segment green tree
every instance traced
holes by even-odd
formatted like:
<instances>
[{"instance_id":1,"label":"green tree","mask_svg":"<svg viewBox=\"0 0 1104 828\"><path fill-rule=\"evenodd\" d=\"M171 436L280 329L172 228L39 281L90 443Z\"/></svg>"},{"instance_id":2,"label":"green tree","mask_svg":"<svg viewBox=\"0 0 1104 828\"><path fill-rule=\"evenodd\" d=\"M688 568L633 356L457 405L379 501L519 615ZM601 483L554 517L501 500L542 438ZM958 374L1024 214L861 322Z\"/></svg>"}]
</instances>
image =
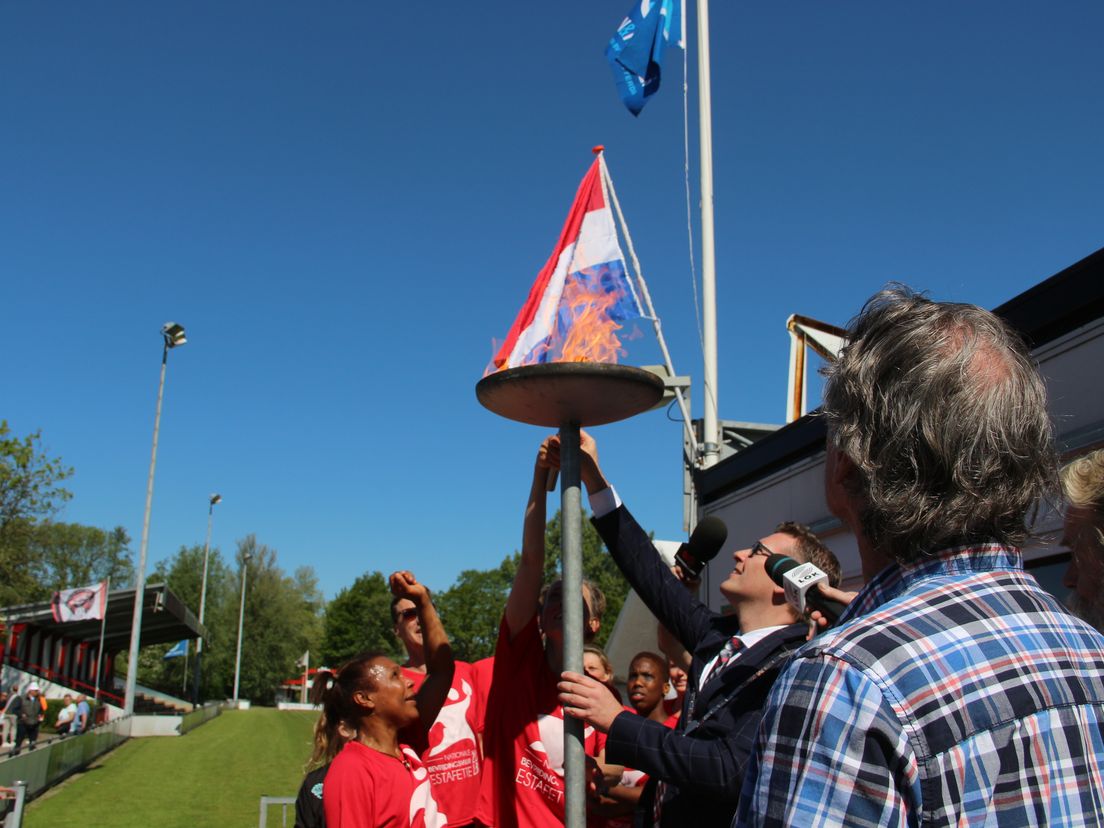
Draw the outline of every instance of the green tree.
<instances>
[{"instance_id":1,"label":"green tree","mask_svg":"<svg viewBox=\"0 0 1104 828\"><path fill-rule=\"evenodd\" d=\"M595 583L603 592L606 598L606 608L602 621L602 625L594 640L597 645L604 647L609 637L629 591L629 585L610 555L593 524L584 512L582 522L582 566L584 577ZM545 528L545 583L549 582L559 577L562 535L562 518L558 510Z\"/></svg>"},{"instance_id":2,"label":"green tree","mask_svg":"<svg viewBox=\"0 0 1104 828\"><path fill-rule=\"evenodd\" d=\"M225 698L227 685L232 684L232 649L236 643L237 596L234 575L225 563L218 548L213 546L209 554L205 618L208 635L205 640L200 694L203 699ZM182 546L172 558L157 563L148 579L148 584L165 583L198 618L202 579L204 546L200 545ZM183 659L163 660L164 654L174 643L142 647L139 662L141 683L174 695L180 694L185 669L194 677L196 642L191 643L187 664ZM187 686L190 690L195 678L189 678ZM231 653L229 660L226 655L229 649Z\"/></svg>"},{"instance_id":3,"label":"green tree","mask_svg":"<svg viewBox=\"0 0 1104 828\"><path fill-rule=\"evenodd\" d=\"M71 493L61 485L74 472L58 458L50 458L42 447L40 431L21 438L12 436L7 422L0 419L0 605L23 603L42 598L44 589L37 578L37 563L31 549L31 540L37 521L54 513L60 504L71 498Z\"/></svg>"},{"instance_id":4,"label":"green tree","mask_svg":"<svg viewBox=\"0 0 1104 828\"><path fill-rule=\"evenodd\" d=\"M272 704L279 685L298 673L295 663L305 650L317 648L320 629L319 617L324 603L312 570L308 567L302 569L293 577L289 577L276 565L277 551L259 543L253 534L238 542L238 567L247 566L244 626L242 637L240 696L261 704Z\"/></svg>"},{"instance_id":5,"label":"green tree","mask_svg":"<svg viewBox=\"0 0 1104 828\"><path fill-rule=\"evenodd\" d=\"M202 695L205 699L229 698L232 694L238 630L242 569L246 569L246 583L239 696L260 704L272 704L278 686L298 673L295 663L307 648L317 652L321 635L321 611L324 603L312 569L303 566L290 577L277 565L277 552L250 535L239 541L234 571L224 564L216 548L210 552L205 624L210 634L204 644ZM151 580L162 580L197 614L201 586L203 546L182 547L171 561L160 564ZM185 669L194 670L194 646L186 666L185 659L162 660L171 643L141 649L140 681L175 696L181 693Z\"/></svg>"},{"instance_id":6,"label":"green tree","mask_svg":"<svg viewBox=\"0 0 1104 828\"><path fill-rule=\"evenodd\" d=\"M436 597L436 601L457 658L471 662L493 654L500 623L519 558L516 551L493 570L466 570L461 572L456 583ZM584 576L596 584L606 596L607 604L602 626L595 640L599 646L605 646L628 592L628 584L608 553L594 526L584 515L582 527L582 559ZM547 525L545 533L545 584L560 577L562 526L561 514L557 512Z\"/></svg>"},{"instance_id":7,"label":"green tree","mask_svg":"<svg viewBox=\"0 0 1104 828\"><path fill-rule=\"evenodd\" d=\"M456 582L434 598L454 650L457 659L471 662L493 655L506 600L516 572L518 558L516 554L505 558L498 568L487 570L466 570L460 573Z\"/></svg>"},{"instance_id":8,"label":"green tree","mask_svg":"<svg viewBox=\"0 0 1104 828\"><path fill-rule=\"evenodd\" d=\"M94 583L110 578L114 588L127 586L133 579L133 566L131 558L129 535L123 527L107 530L79 524L46 521L37 525L32 535L32 552L42 569L39 579L47 592Z\"/></svg>"},{"instance_id":9,"label":"green tree","mask_svg":"<svg viewBox=\"0 0 1104 828\"><path fill-rule=\"evenodd\" d=\"M326 665L335 668L358 653L367 650L376 650L400 660L406 657L394 635L390 612L391 594L385 577L377 571L363 573L350 587L342 589L328 604L324 617L321 656Z\"/></svg>"},{"instance_id":10,"label":"green tree","mask_svg":"<svg viewBox=\"0 0 1104 828\"><path fill-rule=\"evenodd\" d=\"M0 533L10 522L21 519L37 519L54 513L60 504L73 496L60 484L74 473L72 468L64 466L60 459L48 457L41 444L41 430L22 438L13 437L6 420L0 420Z\"/></svg>"}]
</instances>

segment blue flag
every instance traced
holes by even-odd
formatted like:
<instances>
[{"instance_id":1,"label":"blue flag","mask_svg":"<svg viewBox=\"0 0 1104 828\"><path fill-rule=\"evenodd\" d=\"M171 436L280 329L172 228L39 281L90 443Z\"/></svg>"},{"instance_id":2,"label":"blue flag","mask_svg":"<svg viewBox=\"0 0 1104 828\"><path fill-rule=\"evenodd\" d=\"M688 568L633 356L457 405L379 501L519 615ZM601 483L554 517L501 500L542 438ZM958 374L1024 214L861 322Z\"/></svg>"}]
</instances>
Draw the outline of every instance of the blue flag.
<instances>
[{"instance_id":1,"label":"blue flag","mask_svg":"<svg viewBox=\"0 0 1104 828\"><path fill-rule=\"evenodd\" d=\"M180 641L169 650L163 657L163 659L167 659L187 656L188 652L188 640L185 639Z\"/></svg>"},{"instance_id":2,"label":"blue flag","mask_svg":"<svg viewBox=\"0 0 1104 828\"><path fill-rule=\"evenodd\" d=\"M605 50L605 55L611 66L620 97L625 105L634 116L639 114L650 96L659 89L664 50L670 41L679 42L681 35L680 0L638 0L618 28Z\"/></svg>"}]
</instances>

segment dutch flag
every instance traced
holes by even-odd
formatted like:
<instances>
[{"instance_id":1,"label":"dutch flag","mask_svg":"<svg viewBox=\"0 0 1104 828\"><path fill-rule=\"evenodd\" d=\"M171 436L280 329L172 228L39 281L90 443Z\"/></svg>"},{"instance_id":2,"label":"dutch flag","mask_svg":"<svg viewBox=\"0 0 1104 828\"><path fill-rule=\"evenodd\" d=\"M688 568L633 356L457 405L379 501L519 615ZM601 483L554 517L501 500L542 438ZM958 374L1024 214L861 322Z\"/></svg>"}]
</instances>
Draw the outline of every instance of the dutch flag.
<instances>
[{"instance_id":1,"label":"dutch flag","mask_svg":"<svg viewBox=\"0 0 1104 828\"><path fill-rule=\"evenodd\" d=\"M539 273L520 312L489 367L489 372L537 363L581 360L616 362L620 342L614 333L628 320L643 316L634 288L628 276L603 181L601 160L598 156L582 180L555 249ZM578 337L571 335L582 319L593 325L596 318L613 344L613 352L579 351Z\"/></svg>"}]
</instances>

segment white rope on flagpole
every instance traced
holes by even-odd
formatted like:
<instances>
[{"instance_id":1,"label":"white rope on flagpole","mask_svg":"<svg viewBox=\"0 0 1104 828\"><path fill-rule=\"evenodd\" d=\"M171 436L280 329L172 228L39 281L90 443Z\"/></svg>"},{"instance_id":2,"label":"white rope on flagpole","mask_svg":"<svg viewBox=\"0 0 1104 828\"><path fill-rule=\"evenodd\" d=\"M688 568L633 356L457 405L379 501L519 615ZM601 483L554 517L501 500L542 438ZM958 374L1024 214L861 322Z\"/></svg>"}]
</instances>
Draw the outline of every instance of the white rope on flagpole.
<instances>
[{"instance_id":1,"label":"white rope on flagpole","mask_svg":"<svg viewBox=\"0 0 1104 828\"><path fill-rule=\"evenodd\" d=\"M623 233L630 258L650 319L653 323L656 335L664 360L665 366L673 378L676 374L662 330L661 322L655 311L620 205L602 152L599 156L603 185L607 190ZM685 431L691 448L692 458L698 458L698 445L693 429L688 407L681 388L675 387L674 391L683 419Z\"/></svg>"},{"instance_id":2,"label":"white rope on flagpole","mask_svg":"<svg viewBox=\"0 0 1104 828\"><path fill-rule=\"evenodd\" d=\"M692 215L692 198L690 180L689 155L688 100L688 52L685 25L687 4L683 2L682 7L682 19L683 85L684 167L684 187L685 191L688 239L688 250L691 275L691 286L700 345L703 353L705 347L702 326L702 317L697 285Z\"/></svg>"}]
</instances>

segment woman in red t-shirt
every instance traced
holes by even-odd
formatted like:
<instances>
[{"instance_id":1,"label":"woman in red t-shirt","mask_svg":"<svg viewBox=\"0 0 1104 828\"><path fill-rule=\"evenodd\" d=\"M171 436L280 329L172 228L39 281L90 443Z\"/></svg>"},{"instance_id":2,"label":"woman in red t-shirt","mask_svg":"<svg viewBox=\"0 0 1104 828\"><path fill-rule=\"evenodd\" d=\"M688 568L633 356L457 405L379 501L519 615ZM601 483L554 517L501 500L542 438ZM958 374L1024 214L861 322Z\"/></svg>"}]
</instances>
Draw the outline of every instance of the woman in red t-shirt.
<instances>
[{"instance_id":1,"label":"woman in red t-shirt","mask_svg":"<svg viewBox=\"0 0 1104 828\"><path fill-rule=\"evenodd\" d=\"M389 577L392 593L413 602L418 613L426 652L427 676L417 693L394 660L376 653L363 653L345 664L337 673L321 672L315 680L326 682L322 712L331 738L338 739L340 722L346 721L356 729L356 737L348 741L332 763L324 781L323 803L327 828L435 828L447 823L447 815L439 812L432 795L428 773L418 757L428 731L448 695L454 669L451 648L427 589L409 572L396 572ZM408 739L415 743L412 748L403 742Z\"/></svg>"}]
</instances>

